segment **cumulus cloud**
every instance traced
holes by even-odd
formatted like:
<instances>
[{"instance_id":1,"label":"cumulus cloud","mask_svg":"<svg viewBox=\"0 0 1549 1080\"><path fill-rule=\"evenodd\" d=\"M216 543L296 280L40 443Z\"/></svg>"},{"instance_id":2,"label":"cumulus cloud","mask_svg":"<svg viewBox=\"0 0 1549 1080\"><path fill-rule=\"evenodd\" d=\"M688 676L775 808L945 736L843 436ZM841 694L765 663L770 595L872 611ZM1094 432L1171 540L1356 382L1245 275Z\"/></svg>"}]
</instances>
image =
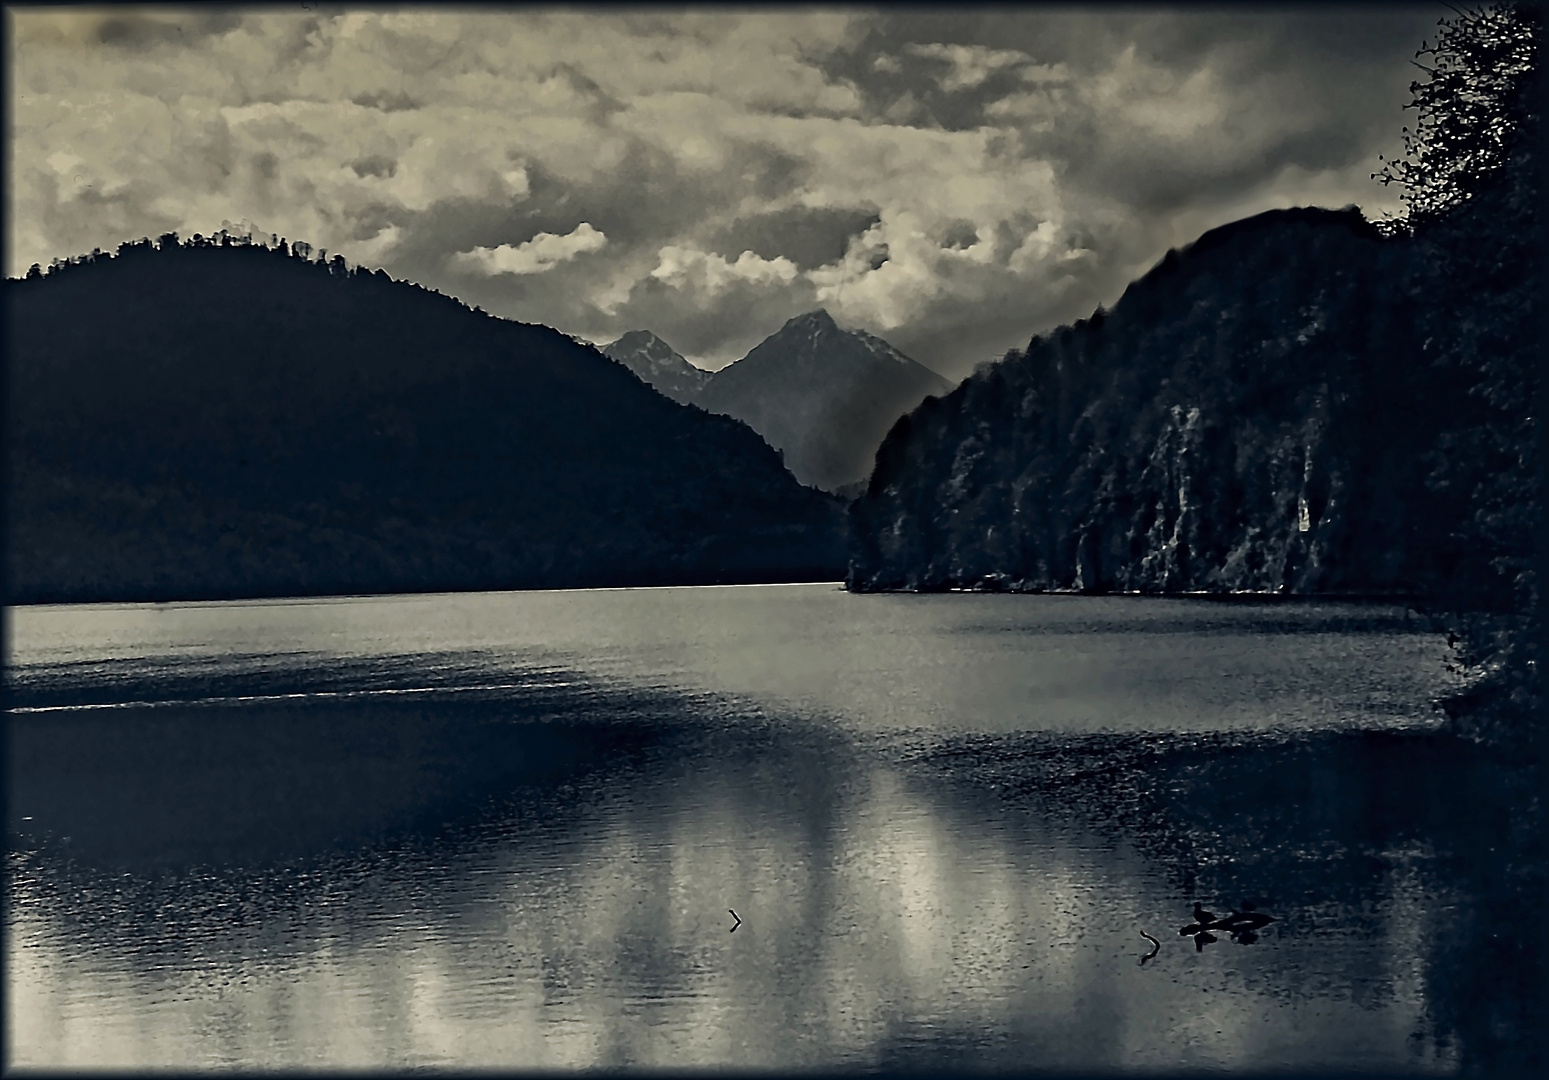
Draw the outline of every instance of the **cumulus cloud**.
<instances>
[{"instance_id":1,"label":"cumulus cloud","mask_svg":"<svg viewBox=\"0 0 1549 1080\"><path fill-rule=\"evenodd\" d=\"M36 263L167 231L209 232L234 219L452 293L489 311L602 340L650 327L707 367L730 361L789 317L819 304L950 374L1109 301L1168 249L1236 216L1279 205L1360 203L1374 214L1397 197L1369 181L1377 153L1396 150L1414 50L1435 25L1433 10L1390 6L1368 10L1181 12L1152 9L652 10L497 8L329 12L304 9L12 9L9 275Z\"/></svg>"},{"instance_id":2,"label":"cumulus cloud","mask_svg":"<svg viewBox=\"0 0 1549 1080\"><path fill-rule=\"evenodd\" d=\"M907 45L907 52L915 56L947 62L949 68L937 78L943 90L950 92L978 87L999 70L1032 62L1032 56L1016 50L996 49L981 45L968 45L928 43Z\"/></svg>"},{"instance_id":3,"label":"cumulus cloud","mask_svg":"<svg viewBox=\"0 0 1549 1080\"><path fill-rule=\"evenodd\" d=\"M371 237L353 244L353 248L358 258L363 259L369 263L380 263L384 261L403 238L403 230L396 225L388 224Z\"/></svg>"},{"instance_id":4,"label":"cumulus cloud","mask_svg":"<svg viewBox=\"0 0 1549 1080\"><path fill-rule=\"evenodd\" d=\"M546 272L585 253L601 250L608 243L605 234L597 230L588 222L583 221L571 232L563 235L541 232L529 240L515 246L503 244L493 248L479 247L453 255L454 262L463 267L487 276L499 274L525 275Z\"/></svg>"},{"instance_id":5,"label":"cumulus cloud","mask_svg":"<svg viewBox=\"0 0 1549 1080\"><path fill-rule=\"evenodd\" d=\"M722 291L733 282L746 282L760 284L790 284L798 275L795 264L782 256L769 261L750 251L745 251L734 261L695 249L671 245L661 249L659 263L649 276L677 288L693 287L713 294Z\"/></svg>"}]
</instances>

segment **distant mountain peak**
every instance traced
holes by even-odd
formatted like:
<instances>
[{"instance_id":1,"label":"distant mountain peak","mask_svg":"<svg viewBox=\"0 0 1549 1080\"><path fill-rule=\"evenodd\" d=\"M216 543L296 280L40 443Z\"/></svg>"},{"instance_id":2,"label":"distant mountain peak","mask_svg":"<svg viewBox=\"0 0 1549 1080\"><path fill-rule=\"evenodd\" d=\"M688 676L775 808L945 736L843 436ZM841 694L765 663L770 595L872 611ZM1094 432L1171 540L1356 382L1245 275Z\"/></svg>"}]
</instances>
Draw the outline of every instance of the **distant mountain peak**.
<instances>
[{"instance_id":1,"label":"distant mountain peak","mask_svg":"<svg viewBox=\"0 0 1549 1080\"><path fill-rule=\"evenodd\" d=\"M743 358L717 372L695 399L696 405L742 419L784 453L787 465L802 482L833 491L868 477L876 448L895 421L929 394L943 394L951 388L939 375L916 363L884 341L869 334L841 329L827 311L819 308L790 319Z\"/></svg>"},{"instance_id":2,"label":"distant mountain peak","mask_svg":"<svg viewBox=\"0 0 1549 1080\"><path fill-rule=\"evenodd\" d=\"M786 322L783 327L772 336L770 340L779 339L808 337L814 340L828 334L845 334L826 310L821 308L794 317Z\"/></svg>"},{"instance_id":3,"label":"distant mountain peak","mask_svg":"<svg viewBox=\"0 0 1549 1080\"><path fill-rule=\"evenodd\" d=\"M645 329L638 329L626 332L612 344L627 348L660 348L669 351L674 351L666 341L652 331Z\"/></svg>"},{"instance_id":4,"label":"distant mountain peak","mask_svg":"<svg viewBox=\"0 0 1549 1080\"><path fill-rule=\"evenodd\" d=\"M816 349L821 342L826 349L832 335L849 341L860 346L875 358L910 369L921 365L881 338L860 330L846 330L840 327L825 309L820 308L789 319L781 329L765 341L796 345L809 344Z\"/></svg>"},{"instance_id":5,"label":"distant mountain peak","mask_svg":"<svg viewBox=\"0 0 1549 1080\"><path fill-rule=\"evenodd\" d=\"M838 329L837 325L826 309L819 308L788 320L786 327L812 325L821 327Z\"/></svg>"},{"instance_id":6,"label":"distant mountain peak","mask_svg":"<svg viewBox=\"0 0 1549 1080\"><path fill-rule=\"evenodd\" d=\"M906 367L923 366L897 349L885 340L862 331L854 331L850 334L865 344L875 356Z\"/></svg>"},{"instance_id":7,"label":"distant mountain peak","mask_svg":"<svg viewBox=\"0 0 1549 1080\"><path fill-rule=\"evenodd\" d=\"M691 364L668 343L650 330L640 329L627 332L615 341L601 348L601 352L630 369L636 376L663 394L682 403L688 402L710 377L710 373Z\"/></svg>"}]
</instances>

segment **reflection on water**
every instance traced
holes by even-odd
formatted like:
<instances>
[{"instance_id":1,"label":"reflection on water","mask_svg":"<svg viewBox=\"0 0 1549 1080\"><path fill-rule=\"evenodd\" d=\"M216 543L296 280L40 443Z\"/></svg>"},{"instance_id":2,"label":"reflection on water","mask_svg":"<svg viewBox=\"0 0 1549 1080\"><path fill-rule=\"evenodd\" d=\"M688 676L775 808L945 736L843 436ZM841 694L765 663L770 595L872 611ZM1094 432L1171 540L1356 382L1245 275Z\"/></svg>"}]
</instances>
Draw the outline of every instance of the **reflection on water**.
<instances>
[{"instance_id":1,"label":"reflection on water","mask_svg":"<svg viewBox=\"0 0 1549 1080\"><path fill-rule=\"evenodd\" d=\"M223 644L232 665L145 647L33 653L14 702L24 708L157 700L139 708L22 712L11 719L7 1063L76 1066L801 1066L1452 1070L1521 1035L1476 1015L1493 991L1470 962L1481 939L1467 917L1491 886L1480 838L1511 802L1496 764L1419 722L1406 730L1194 733L1009 729L1002 719L947 725L832 724L834 710L777 709L745 670L736 694L692 678L681 692L633 680L622 650L603 674L531 644L530 669L484 639L473 650L435 639L437 675L386 650L314 649L304 667L263 657L262 643ZM1203 952L1180 933L1198 901L1218 914L1251 905L1274 916L1250 946L1225 934ZM1281 636L1349 635L1358 656L1374 631L1325 625Z\"/></svg>"},{"instance_id":2,"label":"reflection on water","mask_svg":"<svg viewBox=\"0 0 1549 1080\"><path fill-rule=\"evenodd\" d=\"M1260 945L1200 955L1175 937L1144 970L1142 929L1168 935L1188 912L1184 891L1125 837L1010 806L931 798L888 761L785 740L762 744L730 733L595 774L571 794L521 803L500 817L432 841L312 862L288 872L109 877L34 855L20 863L10 976L17 1058L62 1063L593 1065L899 1063L937 1055L1002 1066L1031 1059L1049 1066L1447 1065L1452 1053L1426 1037L1425 945L1447 900L1413 852L1390 851L1365 890L1333 890L1320 880L1306 897L1286 880L1305 856L1295 849L1274 851L1251 885L1303 910L1266 930ZM745 921L733 937L729 907Z\"/></svg>"},{"instance_id":3,"label":"reflection on water","mask_svg":"<svg viewBox=\"0 0 1549 1080\"><path fill-rule=\"evenodd\" d=\"M157 696L169 676L186 692L229 693L222 681L240 675L244 685L284 692L293 677L320 688L305 666L343 659L400 689L525 681L546 667L576 672L588 680L693 693L730 694L780 710L873 730L919 727L980 731L1203 730L1407 725L1433 718L1429 702L1449 687L1443 640L1412 623L1404 609L1319 603L1261 605L1113 597L942 595L852 595L830 585L464 594L310 602L26 608L13 613L13 651L30 705L58 688L69 703L85 701L76 685L84 676L107 701Z\"/></svg>"}]
</instances>

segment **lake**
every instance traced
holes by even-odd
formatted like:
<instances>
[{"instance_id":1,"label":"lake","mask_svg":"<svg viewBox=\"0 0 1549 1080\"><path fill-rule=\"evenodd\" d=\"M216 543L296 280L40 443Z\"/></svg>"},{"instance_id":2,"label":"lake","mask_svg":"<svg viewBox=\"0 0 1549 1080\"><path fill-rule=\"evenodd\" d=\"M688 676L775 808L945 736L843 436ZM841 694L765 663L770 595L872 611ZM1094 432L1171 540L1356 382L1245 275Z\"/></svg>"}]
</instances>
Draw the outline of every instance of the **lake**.
<instances>
[{"instance_id":1,"label":"lake","mask_svg":"<svg viewBox=\"0 0 1549 1080\"><path fill-rule=\"evenodd\" d=\"M1516 798L1506 764L1444 731L1434 700L1457 686L1443 637L1401 607L1320 602L1241 603L1123 597L852 594L822 585L473 594L173 605L97 605L9 609L7 1064L18 1067L802 1067L1453 1071L1512 1052L1526 995L1477 913L1504 896L1496 840ZM1195 905L1273 917L1254 932L1181 936Z\"/></svg>"}]
</instances>

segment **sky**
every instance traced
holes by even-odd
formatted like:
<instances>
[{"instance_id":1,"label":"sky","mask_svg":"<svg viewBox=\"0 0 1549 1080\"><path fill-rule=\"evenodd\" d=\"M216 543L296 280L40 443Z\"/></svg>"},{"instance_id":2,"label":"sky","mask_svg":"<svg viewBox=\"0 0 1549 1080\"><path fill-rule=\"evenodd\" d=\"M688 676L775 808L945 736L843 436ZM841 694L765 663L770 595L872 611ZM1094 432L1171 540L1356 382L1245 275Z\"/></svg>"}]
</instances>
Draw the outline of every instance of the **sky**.
<instances>
[{"instance_id":1,"label":"sky","mask_svg":"<svg viewBox=\"0 0 1549 1080\"><path fill-rule=\"evenodd\" d=\"M6 274L146 236L231 229L285 237L450 294L495 314L605 343L632 329L650 329L707 369L733 362L791 317L822 306L843 326L872 332L950 378L1117 299L1129 281L1209 228L1274 207L1360 205L1370 218L1400 210L1398 191L1370 180L1380 154L1399 155L1415 54L1448 11L1441 3L1271 6L759 7L338 7L313 1L264 7L7 7L10 118Z\"/></svg>"}]
</instances>

